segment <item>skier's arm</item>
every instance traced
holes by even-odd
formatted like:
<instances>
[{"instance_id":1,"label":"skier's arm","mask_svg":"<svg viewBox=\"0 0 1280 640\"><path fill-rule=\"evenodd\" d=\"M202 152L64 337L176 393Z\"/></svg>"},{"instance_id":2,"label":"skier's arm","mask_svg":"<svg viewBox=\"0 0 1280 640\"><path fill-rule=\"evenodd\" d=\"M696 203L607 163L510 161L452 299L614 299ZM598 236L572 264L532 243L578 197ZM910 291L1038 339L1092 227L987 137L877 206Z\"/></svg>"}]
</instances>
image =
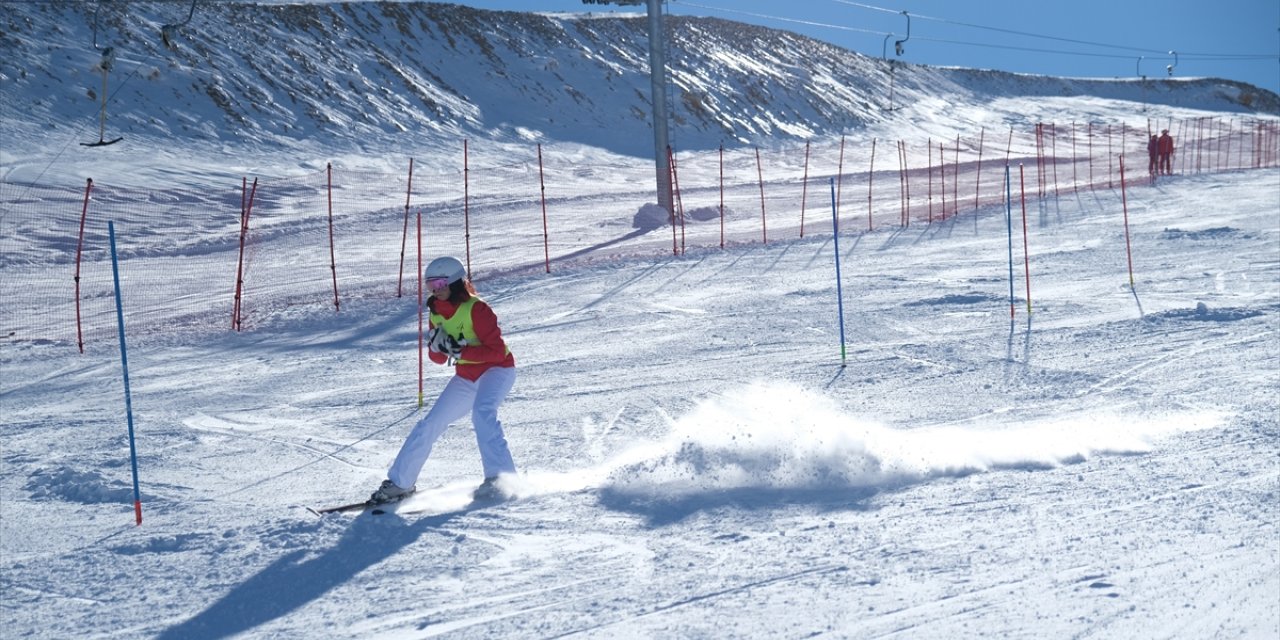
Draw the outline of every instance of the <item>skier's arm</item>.
<instances>
[{"instance_id":1,"label":"skier's arm","mask_svg":"<svg viewBox=\"0 0 1280 640\"><path fill-rule=\"evenodd\" d=\"M482 301L478 301L471 309L472 325L478 339L479 344L464 346L461 352L461 358L470 362L483 363L502 363L506 358L506 348L496 316L490 307Z\"/></svg>"}]
</instances>

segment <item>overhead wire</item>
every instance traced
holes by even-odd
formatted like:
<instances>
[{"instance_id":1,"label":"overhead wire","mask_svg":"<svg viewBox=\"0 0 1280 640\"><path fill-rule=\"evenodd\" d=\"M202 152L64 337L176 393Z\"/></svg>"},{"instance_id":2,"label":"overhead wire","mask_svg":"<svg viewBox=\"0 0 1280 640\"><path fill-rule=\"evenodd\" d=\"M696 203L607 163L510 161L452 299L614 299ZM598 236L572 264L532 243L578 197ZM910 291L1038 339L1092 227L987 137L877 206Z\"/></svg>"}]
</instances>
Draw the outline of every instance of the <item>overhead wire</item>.
<instances>
[{"instance_id":1,"label":"overhead wire","mask_svg":"<svg viewBox=\"0 0 1280 640\"><path fill-rule=\"evenodd\" d=\"M1156 54L1169 59L1170 51L1150 49L1053 36L1006 28L982 25L919 14L912 12L910 17L970 28L981 29L1026 37L1043 39L1095 47L1109 48L1148 54ZM671 0L680 5L780 22L806 25L843 31L883 36L888 31L864 29L830 23L707 5L679 0ZM950 44L1084 57L1130 58L1130 55L1096 53L1084 51L1073 51L935 38L916 35L912 39ZM1208 53L1179 51L1178 56L1184 60L1238 61L1267 60L1277 58L1275 54ZM830 0L835 3L868 10L899 15L904 11L847 0Z\"/></svg>"}]
</instances>

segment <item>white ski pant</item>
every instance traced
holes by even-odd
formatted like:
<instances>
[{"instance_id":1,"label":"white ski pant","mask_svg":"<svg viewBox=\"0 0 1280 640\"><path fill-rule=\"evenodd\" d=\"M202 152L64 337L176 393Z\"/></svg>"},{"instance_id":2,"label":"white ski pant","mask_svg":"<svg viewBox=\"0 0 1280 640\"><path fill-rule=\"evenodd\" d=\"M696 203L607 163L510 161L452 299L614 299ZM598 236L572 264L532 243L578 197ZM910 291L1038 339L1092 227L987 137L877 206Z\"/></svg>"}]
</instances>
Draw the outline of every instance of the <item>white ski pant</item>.
<instances>
[{"instance_id":1,"label":"white ski pant","mask_svg":"<svg viewBox=\"0 0 1280 640\"><path fill-rule=\"evenodd\" d=\"M485 478L491 478L503 473L515 473L515 467L498 416L498 409L513 386L516 376L515 367L495 367L488 370L475 382L456 376L449 381L427 413L413 428L388 472L388 478L399 487L406 488L414 486L435 442L450 425L470 413L480 453Z\"/></svg>"}]
</instances>

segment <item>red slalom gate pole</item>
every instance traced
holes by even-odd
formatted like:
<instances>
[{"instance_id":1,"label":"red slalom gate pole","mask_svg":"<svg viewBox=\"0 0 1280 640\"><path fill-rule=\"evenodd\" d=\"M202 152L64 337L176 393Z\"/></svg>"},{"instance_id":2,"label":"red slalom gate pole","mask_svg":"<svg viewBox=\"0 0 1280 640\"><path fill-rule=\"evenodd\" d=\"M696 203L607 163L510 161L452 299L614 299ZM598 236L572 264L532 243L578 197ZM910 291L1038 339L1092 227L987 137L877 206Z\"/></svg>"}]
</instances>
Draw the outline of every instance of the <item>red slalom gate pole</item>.
<instances>
[{"instance_id":1,"label":"red slalom gate pole","mask_svg":"<svg viewBox=\"0 0 1280 640\"><path fill-rule=\"evenodd\" d=\"M673 192L672 205L678 213L678 217L680 229L680 253L683 254L687 253L686 244L686 229L682 198L681 192L678 179L678 170L676 157L672 148L668 145L668 158L670 170L670 179Z\"/></svg>"},{"instance_id":2,"label":"red slalom gate pole","mask_svg":"<svg viewBox=\"0 0 1280 640\"><path fill-rule=\"evenodd\" d=\"M1135 288L1135 281L1133 272L1133 268L1130 235L1127 212L1127 198L1125 194L1126 189L1124 171L1123 155L1121 155L1119 161L1122 190L1122 202L1124 214L1124 220L1126 244L1131 289Z\"/></svg>"},{"instance_id":3,"label":"red slalom gate pole","mask_svg":"<svg viewBox=\"0 0 1280 640\"><path fill-rule=\"evenodd\" d=\"M1111 162L1112 154L1112 138L1111 125L1107 124L1107 140L1108 176L1108 189L1114 188L1113 171L1113 167Z\"/></svg>"},{"instance_id":4,"label":"red slalom gate pole","mask_svg":"<svg viewBox=\"0 0 1280 640\"><path fill-rule=\"evenodd\" d=\"M1024 262L1027 298L1027 310L1028 314L1032 313L1031 292L1031 281L1029 269L1029 256L1027 222L1025 190L1025 173L1024 168L1020 163L1020 182L1023 235L1024 243Z\"/></svg>"},{"instance_id":5,"label":"red slalom gate pole","mask_svg":"<svg viewBox=\"0 0 1280 640\"><path fill-rule=\"evenodd\" d=\"M405 211L402 235L402 244L400 252L400 267L399 269L396 298L402 297L403 270L405 255L405 249L407 241L407 235L410 210L410 201L412 186L413 164L415 160L411 157L409 161L408 180L404 210Z\"/></svg>"},{"instance_id":6,"label":"red slalom gate pole","mask_svg":"<svg viewBox=\"0 0 1280 640\"><path fill-rule=\"evenodd\" d=\"M549 260L549 234L547 216L545 185L543 161L540 142L537 145L537 152L539 167L539 177L543 225L544 231L544 256L546 273L550 273Z\"/></svg>"},{"instance_id":7,"label":"red slalom gate pole","mask_svg":"<svg viewBox=\"0 0 1280 640\"><path fill-rule=\"evenodd\" d=\"M1073 183L1073 193L1078 192L1077 156L1076 139L1076 123L1072 120L1071 127L1072 163Z\"/></svg>"},{"instance_id":8,"label":"red slalom gate pole","mask_svg":"<svg viewBox=\"0 0 1280 640\"><path fill-rule=\"evenodd\" d=\"M945 220L947 216L946 199L945 168L945 154L944 143L940 140L939 148L940 170L941 215L939 219Z\"/></svg>"},{"instance_id":9,"label":"red slalom gate pole","mask_svg":"<svg viewBox=\"0 0 1280 640\"><path fill-rule=\"evenodd\" d=\"M900 164L900 226L905 226L906 215L905 176L905 158L903 141L899 140L897 144L898 157Z\"/></svg>"},{"instance_id":10,"label":"red slalom gate pole","mask_svg":"<svg viewBox=\"0 0 1280 640\"><path fill-rule=\"evenodd\" d=\"M872 191L874 171L874 162L876 146L876 140L873 136L868 179L868 231L873 231L872 210ZM842 139L842 156L843 154L843 137Z\"/></svg>"},{"instance_id":11,"label":"red slalom gate pole","mask_svg":"<svg viewBox=\"0 0 1280 640\"><path fill-rule=\"evenodd\" d=\"M93 182L91 178L87 178L86 186L80 222L75 261L75 271L74 280L76 315L77 340L80 354L84 354L84 342L82 332L81 299L80 293L81 289L81 273L82 255L87 214L87 208L89 203Z\"/></svg>"},{"instance_id":12,"label":"red slalom gate pole","mask_svg":"<svg viewBox=\"0 0 1280 640\"><path fill-rule=\"evenodd\" d=\"M957 134L954 158L953 185L953 205L958 215L959 210L958 187L960 171L959 166L960 140L960 136Z\"/></svg>"},{"instance_id":13,"label":"red slalom gate pole","mask_svg":"<svg viewBox=\"0 0 1280 640\"><path fill-rule=\"evenodd\" d=\"M258 178L256 178L248 194L247 202L245 202L242 189L242 204L241 227L239 246L239 254L235 285L232 326L237 331L241 330L244 271L244 254L252 208L255 200Z\"/></svg>"},{"instance_id":14,"label":"red slalom gate pole","mask_svg":"<svg viewBox=\"0 0 1280 640\"><path fill-rule=\"evenodd\" d=\"M932 143L931 138L927 138L926 145L927 183L927 188L928 222L930 225L934 222L933 215L932 164Z\"/></svg>"},{"instance_id":15,"label":"red slalom gate pole","mask_svg":"<svg viewBox=\"0 0 1280 640\"><path fill-rule=\"evenodd\" d=\"M330 265L334 297L335 311L340 311L340 305L336 275L336 261L334 247L333 213L332 196L332 176L331 163L327 163L328 210L329 244L331 261Z\"/></svg>"},{"instance_id":16,"label":"red slalom gate pole","mask_svg":"<svg viewBox=\"0 0 1280 640\"><path fill-rule=\"evenodd\" d=\"M467 274L473 277L473 273L470 258L469 208L469 161L468 140L464 138L464 236L467 270Z\"/></svg>"},{"instance_id":17,"label":"red slalom gate pole","mask_svg":"<svg viewBox=\"0 0 1280 640\"><path fill-rule=\"evenodd\" d=\"M722 142L719 148L719 191L720 201L719 205L720 231L720 248L724 250L725 244L724 213L725 212L724 199L724 165L723 160L724 150Z\"/></svg>"},{"instance_id":18,"label":"red slalom gate pole","mask_svg":"<svg viewBox=\"0 0 1280 640\"><path fill-rule=\"evenodd\" d=\"M1058 177L1057 172L1056 137L1056 123L1050 123L1050 151L1052 166L1052 172L1054 184L1054 191L1055 197L1059 197Z\"/></svg>"},{"instance_id":19,"label":"red slalom gate pole","mask_svg":"<svg viewBox=\"0 0 1280 640\"><path fill-rule=\"evenodd\" d=\"M905 141L902 141L903 175L905 195L904 208L904 217L903 226L909 227L910 223L910 210L911 202L909 178L909 165Z\"/></svg>"},{"instance_id":20,"label":"red slalom gate pole","mask_svg":"<svg viewBox=\"0 0 1280 640\"><path fill-rule=\"evenodd\" d=\"M804 238L804 233L805 210L807 191L807 181L809 160L810 148L810 142L806 141L804 165L802 180L802 197L801 208L800 231L800 237Z\"/></svg>"},{"instance_id":21,"label":"red slalom gate pole","mask_svg":"<svg viewBox=\"0 0 1280 640\"><path fill-rule=\"evenodd\" d=\"M760 198L762 217L762 243L767 244L767 224L765 212L765 200L762 167L759 148L755 147L755 153L757 162L758 176L758 180L760 192Z\"/></svg>"},{"instance_id":22,"label":"red slalom gate pole","mask_svg":"<svg viewBox=\"0 0 1280 640\"><path fill-rule=\"evenodd\" d=\"M1093 173L1094 159L1092 148L1093 137L1092 132L1092 124L1090 121L1087 125L1087 152L1089 164L1089 177L1088 186L1091 191L1094 187L1094 177Z\"/></svg>"},{"instance_id":23,"label":"red slalom gate pole","mask_svg":"<svg viewBox=\"0 0 1280 640\"><path fill-rule=\"evenodd\" d=\"M985 136L985 127L982 127L980 131L980 136L979 151L977 165L977 175L975 181L975 212L979 207L980 194L981 174L983 149Z\"/></svg>"}]
</instances>

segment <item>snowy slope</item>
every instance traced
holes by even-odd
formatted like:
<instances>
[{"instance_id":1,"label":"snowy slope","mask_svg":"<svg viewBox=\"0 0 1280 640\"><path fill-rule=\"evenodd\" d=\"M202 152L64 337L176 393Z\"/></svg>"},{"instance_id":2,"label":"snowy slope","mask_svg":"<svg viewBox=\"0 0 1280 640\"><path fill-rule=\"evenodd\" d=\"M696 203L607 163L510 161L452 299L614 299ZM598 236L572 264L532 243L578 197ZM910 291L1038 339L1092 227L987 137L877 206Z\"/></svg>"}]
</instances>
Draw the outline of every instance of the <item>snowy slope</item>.
<instances>
[{"instance_id":1,"label":"snowy slope","mask_svg":"<svg viewBox=\"0 0 1280 640\"><path fill-rule=\"evenodd\" d=\"M1183 179L1129 192L1137 287L1128 287L1119 194L1100 192L1032 208L1028 237L1034 313L1027 314L1020 268L1014 320L1009 318L1006 224L999 209L929 227L842 238L848 366L841 367L831 236L481 281L520 363L520 379L502 414L521 473L517 501L476 510L458 509L480 472L469 427L457 425L442 440L420 480L426 491L399 515L317 518L302 508L357 498L377 484L416 415L416 324L411 303L371 302L338 315L314 308L252 333L141 340L129 351L145 521L134 527L118 354L102 347L82 356L67 344L5 344L3 460L0 488L4 628L14 637L702 637L913 636L1269 638L1280 628L1276 441L1280 290L1275 170ZM448 374L432 367L425 382L428 402Z\"/></svg>"},{"instance_id":2,"label":"snowy slope","mask_svg":"<svg viewBox=\"0 0 1280 640\"><path fill-rule=\"evenodd\" d=\"M234 264L233 220L210 216L228 181L249 173L312 173L329 157L346 166L398 167L402 157L455 154L457 136L477 136L491 155L536 140L594 177L598 190L557 195L563 232L602 249L540 272L541 248L492 232L483 241L508 269L488 269L476 284L499 315L521 376L501 415L520 471L513 501L471 510L464 504L481 471L469 425L457 424L441 439L419 482L424 492L395 515L314 517L306 508L359 499L375 488L419 413L416 308L407 299L349 296L340 315L321 305L281 309L246 333L225 331L225 315L180 334L148 328L127 335L144 523L135 527L121 363L114 338L96 336L83 356L70 339L0 341L0 627L5 638L979 637L1274 638L1280 633L1280 400L1280 168L1173 176L1155 184L1075 192L1028 205L1025 244L996 206L930 225L841 231L839 290L835 246L819 203L803 240L790 222L721 251L705 241L672 258L669 227L635 230L636 191L652 182L652 164L618 160L648 138L638 21L486 13L440 4L202 5L175 53L158 48L158 26L183 18L174 3L106 3L99 37L120 43L122 84L110 123L128 140L97 155L67 151L96 133L91 4L0 4L1 177L42 186L17 190L25 207L54 206L89 175L104 184L189 185L175 197L203 215L121 219L123 282L176 265ZM886 67L808 39L719 21L679 21L677 81L703 110L677 114L680 144L711 149L725 136L768 146L848 133L863 154L872 135L913 140L1042 121L1127 122L1152 118L1241 117L1243 102L1274 115L1274 96L1208 79L1150 85L897 66L894 92L909 108L884 112ZM3 201L0 328L34 321L12 279L15 270L70 280L60 235L22 237ZM313 221L281 215L259 251L260 269L295 268L273 245L312 231ZM354 283L380 278L369 256L344 265ZM450 374L429 366L424 397L429 403ZM608 253L634 235L662 252ZM757 167L735 164L728 182L751 185ZM1124 221L1127 210L1134 276L1131 287Z\"/></svg>"}]
</instances>

